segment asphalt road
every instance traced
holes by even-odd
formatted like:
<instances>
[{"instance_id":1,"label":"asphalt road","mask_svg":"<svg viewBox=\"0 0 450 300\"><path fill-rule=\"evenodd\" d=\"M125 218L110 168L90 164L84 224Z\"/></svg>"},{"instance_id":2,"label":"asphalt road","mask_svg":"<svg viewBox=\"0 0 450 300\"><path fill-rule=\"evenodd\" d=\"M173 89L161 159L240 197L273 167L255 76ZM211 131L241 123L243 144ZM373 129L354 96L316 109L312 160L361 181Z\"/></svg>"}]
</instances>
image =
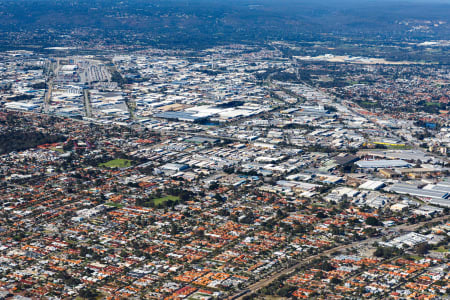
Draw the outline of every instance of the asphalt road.
<instances>
[{"instance_id":1,"label":"asphalt road","mask_svg":"<svg viewBox=\"0 0 450 300\"><path fill-rule=\"evenodd\" d=\"M52 95L52 92L53 84L50 80L47 84L47 89L45 93L44 100L44 113L48 113L49 111L50 103Z\"/></svg>"},{"instance_id":2,"label":"asphalt road","mask_svg":"<svg viewBox=\"0 0 450 300\"><path fill-rule=\"evenodd\" d=\"M92 118L92 108L90 100L90 95L88 90L86 89L84 90L83 91L84 100L84 104L86 115L86 117L91 118Z\"/></svg>"}]
</instances>

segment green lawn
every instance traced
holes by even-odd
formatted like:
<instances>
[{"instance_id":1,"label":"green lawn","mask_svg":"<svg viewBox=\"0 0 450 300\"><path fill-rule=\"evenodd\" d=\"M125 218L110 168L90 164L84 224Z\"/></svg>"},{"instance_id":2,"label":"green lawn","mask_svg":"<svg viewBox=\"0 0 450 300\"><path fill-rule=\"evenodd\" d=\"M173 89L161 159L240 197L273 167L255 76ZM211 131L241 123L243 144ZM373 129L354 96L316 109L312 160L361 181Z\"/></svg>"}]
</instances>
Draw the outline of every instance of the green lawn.
<instances>
[{"instance_id":1,"label":"green lawn","mask_svg":"<svg viewBox=\"0 0 450 300\"><path fill-rule=\"evenodd\" d=\"M99 164L99 167L118 168L122 168L129 167L133 164L131 164L131 160L123 159L113 159L115 160L107 161L109 162Z\"/></svg>"},{"instance_id":2,"label":"green lawn","mask_svg":"<svg viewBox=\"0 0 450 300\"><path fill-rule=\"evenodd\" d=\"M155 206L157 206L166 202L170 200L174 201L178 201L180 198L179 196L175 196L170 195L163 197L154 199L152 200Z\"/></svg>"},{"instance_id":3,"label":"green lawn","mask_svg":"<svg viewBox=\"0 0 450 300\"><path fill-rule=\"evenodd\" d=\"M423 259L423 257L415 255L409 255L409 257L415 260L419 260Z\"/></svg>"},{"instance_id":4,"label":"green lawn","mask_svg":"<svg viewBox=\"0 0 450 300\"><path fill-rule=\"evenodd\" d=\"M53 147L49 149L55 151L57 152L64 153L64 150L61 148L60 148Z\"/></svg>"},{"instance_id":5,"label":"green lawn","mask_svg":"<svg viewBox=\"0 0 450 300\"><path fill-rule=\"evenodd\" d=\"M441 246L437 249L433 251L444 253L450 251L443 246Z\"/></svg>"}]
</instances>

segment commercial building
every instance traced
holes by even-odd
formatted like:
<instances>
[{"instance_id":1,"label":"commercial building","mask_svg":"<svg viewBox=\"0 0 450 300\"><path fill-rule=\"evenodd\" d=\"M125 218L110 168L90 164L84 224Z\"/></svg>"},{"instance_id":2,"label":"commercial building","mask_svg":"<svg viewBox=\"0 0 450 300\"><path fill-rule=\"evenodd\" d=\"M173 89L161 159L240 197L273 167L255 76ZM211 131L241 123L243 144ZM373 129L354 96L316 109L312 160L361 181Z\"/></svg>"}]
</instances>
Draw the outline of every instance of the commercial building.
<instances>
[{"instance_id":1,"label":"commercial building","mask_svg":"<svg viewBox=\"0 0 450 300\"><path fill-rule=\"evenodd\" d=\"M411 167L410 163L407 162L403 160L362 160L355 163L361 168L368 169L379 169L384 168L382 169L389 168L402 168Z\"/></svg>"}]
</instances>

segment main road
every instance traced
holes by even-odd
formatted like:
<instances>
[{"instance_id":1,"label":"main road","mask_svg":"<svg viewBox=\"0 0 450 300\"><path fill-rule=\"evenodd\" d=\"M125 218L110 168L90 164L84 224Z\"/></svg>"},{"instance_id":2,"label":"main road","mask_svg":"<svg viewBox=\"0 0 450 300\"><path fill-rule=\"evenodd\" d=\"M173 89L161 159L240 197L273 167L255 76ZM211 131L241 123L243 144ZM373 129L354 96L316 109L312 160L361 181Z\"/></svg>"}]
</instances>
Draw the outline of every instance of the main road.
<instances>
[{"instance_id":1,"label":"main road","mask_svg":"<svg viewBox=\"0 0 450 300\"><path fill-rule=\"evenodd\" d=\"M51 102L52 92L53 84L51 80L47 82L47 87L44 98L44 104L43 111L46 115L49 111L50 103Z\"/></svg>"},{"instance_id":2,"label":"main road","mask_svg":"<svg viewBox=\"0 0 450 300\"><path fill-rule=\"evenodd\" d=\"M92 118L92 107L90 99L90 94L88 89L84 89L83 92L84 104L86 117L91 118Z\"/></svg>"},{"instance_id":3,"label":"main road","mask_svg":"<svg viewBox=\"0 0 450 300\"><path fill-rule=\"evenodd\" d=\"M53 79L57 74L59 72L60 64L60 59L58 58L56 62L56 65L53 63L50 64L50 66L48 74L48 79L46 83L47 85L44 97L43 112L43 113L48 114L51 102L52 97L53 85Z\"/></svg>"}]
</instances>

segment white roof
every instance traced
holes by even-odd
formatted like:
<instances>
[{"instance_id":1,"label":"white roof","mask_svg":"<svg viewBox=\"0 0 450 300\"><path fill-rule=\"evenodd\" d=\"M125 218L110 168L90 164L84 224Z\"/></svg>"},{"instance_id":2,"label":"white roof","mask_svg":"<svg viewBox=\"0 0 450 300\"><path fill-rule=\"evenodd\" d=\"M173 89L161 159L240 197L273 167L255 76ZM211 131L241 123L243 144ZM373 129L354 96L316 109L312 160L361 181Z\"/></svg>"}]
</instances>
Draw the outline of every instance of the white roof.
<instances>
[{"instance_id":1,"label":"white roof","mask_svg":"<svg viewBox=\"0 0 450 300\"><path fill-rule=\"evenodd\" d=\"M375 181L369 180L359 186L360 189L375 190L379 189L384 186L384 182L380 181Z\"/></svg>"}]
</instances>

